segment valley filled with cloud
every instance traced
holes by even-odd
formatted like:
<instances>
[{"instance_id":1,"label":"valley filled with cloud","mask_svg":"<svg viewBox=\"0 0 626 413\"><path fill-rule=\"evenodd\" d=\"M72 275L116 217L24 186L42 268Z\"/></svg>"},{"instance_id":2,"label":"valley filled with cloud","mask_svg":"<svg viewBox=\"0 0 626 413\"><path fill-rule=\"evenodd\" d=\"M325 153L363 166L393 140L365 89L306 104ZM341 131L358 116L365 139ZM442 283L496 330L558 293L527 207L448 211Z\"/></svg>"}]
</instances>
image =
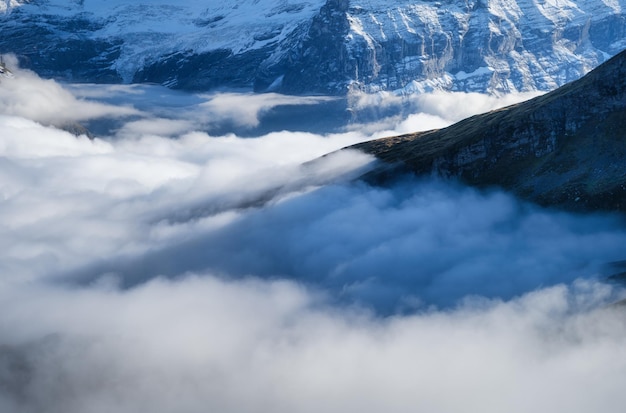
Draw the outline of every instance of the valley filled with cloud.
<instances>
[{"instance_id":1,"label":"valley filled with cloud","mask_svg":"<svg viewBox=\"0 0 626 413\"><path fill-rule=\"evenodd\" d=\"M407 176L381 188L356 179L377 162L363 153L339 149L368 139L446 126L470 115L517 102L532 95L497 97L475 94L434 92L405 100L387 93L357 98L353 122L324 131L324 119L306 119L307 127L285 130L267 123L283 116L278 126L297 124L294 113L315 117L317 107L331 112L336 98L227 93L185 94L154 86L64 85L18 69L13 78L0 81L0 412L290 412L521 411L618 412L626 400L621 385L626 377L626 322L622 286L606 280L626 257L626 224L622 216L605 214L577 215L533 206L498 190L476 190L454 182ZM85 124L94 136L71 134Z\"/></svg>"}]
</instances>

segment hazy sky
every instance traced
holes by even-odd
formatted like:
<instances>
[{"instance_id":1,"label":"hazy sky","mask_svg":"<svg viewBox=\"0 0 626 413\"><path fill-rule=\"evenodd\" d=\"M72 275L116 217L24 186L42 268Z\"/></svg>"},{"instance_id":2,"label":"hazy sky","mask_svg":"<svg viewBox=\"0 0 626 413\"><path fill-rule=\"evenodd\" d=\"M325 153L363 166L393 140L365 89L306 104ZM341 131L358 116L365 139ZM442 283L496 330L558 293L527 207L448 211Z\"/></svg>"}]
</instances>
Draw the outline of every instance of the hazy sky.
<instances>
[{"instance_id":1,"label":"hazy sky","mask_svg":"<svg viewBox=\"0 0 626 413\"><path fill-rule=\"evenodd\" d=\"M607 275L607 263L625 259L626 232L621 218L613 216L580 216L536 208L497 191L484 193L448 182L407 177L383 189L352 180L376 161L355 151L320 156L373 137L443 126L462 117L515 101L477 95L439 93L421 96L410 104L420 112L329 135L283 131L252 138L207 135L206 124L225 119L255 126L265 111L277 105L310 105L313 117L316 101L270 95L258 97L230 94L186 96L148 87L63 86L20 70L13 79L0 82L0 412L165 412L409 412L622 411L626 396L621 388L626 378L626 325L622 307L609 305L623 297L621 288L599 282ZM109 136L77 137L50 126L106 119L114 126ZM393 95L362 97L357 106L364 108L398 104Z\"/></svg>"}]
</instances>

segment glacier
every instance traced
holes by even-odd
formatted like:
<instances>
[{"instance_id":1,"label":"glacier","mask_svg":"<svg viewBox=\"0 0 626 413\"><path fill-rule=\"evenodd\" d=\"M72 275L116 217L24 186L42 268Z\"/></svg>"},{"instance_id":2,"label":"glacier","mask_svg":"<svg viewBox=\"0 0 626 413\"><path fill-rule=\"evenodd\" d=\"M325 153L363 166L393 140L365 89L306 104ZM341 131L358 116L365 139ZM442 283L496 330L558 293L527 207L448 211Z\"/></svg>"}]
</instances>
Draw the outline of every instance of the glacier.
<instances>
[{"instance_id":1,"label":"glacier","mask_svg":"<svg viewBox=\"0 0 626 413\"><path fill-rule=\"evenodd\" d=\"M343 95L354 91L372 93L387 91L400 95L436 90L501 93L551 90L580 77L626 47L625 0L444 0L438 1L372 0L233 0L226 2L193 0L178 4L163 0L131 2L123 0L5 0L0 3L0 53L15 53L24 65L45 76L72 81L110 83L158 83L175 89L204 90L230 88L298 94L320 94Z\"/></svg>"}]
</instances>

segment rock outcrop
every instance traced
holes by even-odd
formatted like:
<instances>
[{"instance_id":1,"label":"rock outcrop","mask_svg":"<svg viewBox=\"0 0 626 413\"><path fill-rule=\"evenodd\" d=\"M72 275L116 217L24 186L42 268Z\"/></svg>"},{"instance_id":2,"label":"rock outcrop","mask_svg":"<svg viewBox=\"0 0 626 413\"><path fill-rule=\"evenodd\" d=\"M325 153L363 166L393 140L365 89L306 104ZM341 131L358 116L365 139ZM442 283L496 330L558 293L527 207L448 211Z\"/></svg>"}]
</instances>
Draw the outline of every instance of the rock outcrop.
<instances>
[{"instance_id":1,"label":"rock outcrop","mask_svg":"<svg viewBox=\"0 0 626 413\"><path fill-rule=\"evenodd\" d=\"M448 128L381 139L359 144L353 147L374 155L384 162L378 169L370 173L369 179L382 181L396 177L399 173L410 172L456 178L469 184L481 187L498 186L511 191L523 198L545 205L584 211L595 210L626 211L626 51L619 54L584 77L547 94L513 106L468 118Z\"/></svg>"}]
</instances>

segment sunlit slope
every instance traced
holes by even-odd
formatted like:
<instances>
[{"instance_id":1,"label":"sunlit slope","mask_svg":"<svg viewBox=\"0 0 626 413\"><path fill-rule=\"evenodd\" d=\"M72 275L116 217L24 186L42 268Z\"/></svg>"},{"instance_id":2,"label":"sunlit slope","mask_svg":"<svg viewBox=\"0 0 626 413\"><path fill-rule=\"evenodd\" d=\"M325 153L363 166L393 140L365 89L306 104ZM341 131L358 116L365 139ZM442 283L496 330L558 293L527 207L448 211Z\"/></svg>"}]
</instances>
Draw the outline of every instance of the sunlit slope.
<instances>
[{"instance_id":1,"label":"sunlit slope","mask_svg":"<svg viewBox=\"0 0 626 413\"><path fill-rule=\"evenodd\" d=\"M375 176L380 179L392 178L400 171L409 171L419 174L435 174L447 177L457 177L470 184L480 186L499 186L512 191L522 197L545 205L558 206L574 210L613 210L626 211L626 52L622 52L586 76L553 92L513 106L472 117L444 129L379 139L354 146L396 166L390 170L387 164L376 171Z\"/></svg>"}]
</instances>

